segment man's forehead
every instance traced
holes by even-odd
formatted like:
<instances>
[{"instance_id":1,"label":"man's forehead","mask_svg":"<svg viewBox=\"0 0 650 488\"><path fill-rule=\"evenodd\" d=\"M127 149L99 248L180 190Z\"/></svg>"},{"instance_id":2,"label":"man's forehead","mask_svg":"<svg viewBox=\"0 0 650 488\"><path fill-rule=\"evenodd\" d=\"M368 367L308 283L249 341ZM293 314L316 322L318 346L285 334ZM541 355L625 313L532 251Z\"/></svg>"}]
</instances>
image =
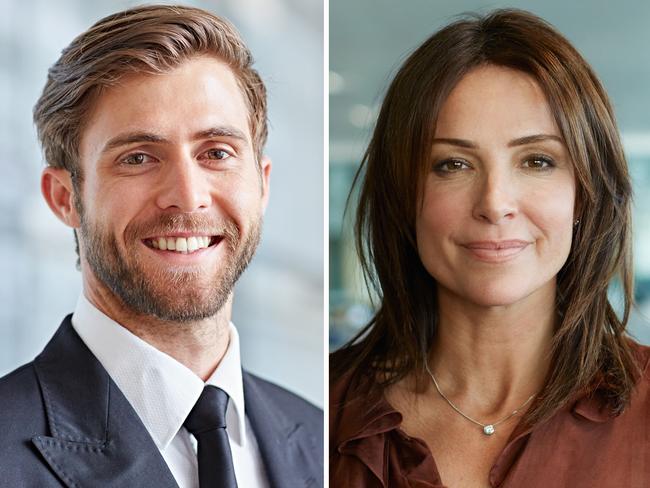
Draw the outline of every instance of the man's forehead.
<instances>
[{"instance_id":1,"label":"man's forehead","mask_svg":"<svg viewBox=\"0 0 650 488\"><path fill-rule=\"evenodd\" d=\"M81 137L81 152L96 151L117 135L142 132L156 134L169 140L190 139L197 134L217 128L226 128L236 135L244 135L245 141L250 144L249 112L242 91L234 73L229 66L214 57L201 56L189 59L170 71L158 74L134 74L123 77L113 86L105 88L97 97L90 112Z\"/></svg>"}]
</instances>

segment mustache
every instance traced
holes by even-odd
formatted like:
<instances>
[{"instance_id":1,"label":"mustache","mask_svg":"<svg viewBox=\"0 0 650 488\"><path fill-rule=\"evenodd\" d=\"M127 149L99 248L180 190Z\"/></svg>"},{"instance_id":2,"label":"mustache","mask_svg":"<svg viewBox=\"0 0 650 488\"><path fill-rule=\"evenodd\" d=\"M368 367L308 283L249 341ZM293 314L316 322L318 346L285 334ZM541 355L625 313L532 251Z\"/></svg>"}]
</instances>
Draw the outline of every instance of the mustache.
<instances>
[{"instance_id":1,"label":"mustache","mask_svg":"<svg viewBox=\"0 0 650 488\"><path fill-rule=\"evenodd\" d=\"M144 221L134 222L128 225L125 231L125 236L129 239L138 239L147 238L159 235L171 234L185 232L211 236L222 236L227 239L235 242L239 240L240 234L240 230L232 220L220 219L205 215L195 214L162 214Z\"/></svg>"}]
</instances>

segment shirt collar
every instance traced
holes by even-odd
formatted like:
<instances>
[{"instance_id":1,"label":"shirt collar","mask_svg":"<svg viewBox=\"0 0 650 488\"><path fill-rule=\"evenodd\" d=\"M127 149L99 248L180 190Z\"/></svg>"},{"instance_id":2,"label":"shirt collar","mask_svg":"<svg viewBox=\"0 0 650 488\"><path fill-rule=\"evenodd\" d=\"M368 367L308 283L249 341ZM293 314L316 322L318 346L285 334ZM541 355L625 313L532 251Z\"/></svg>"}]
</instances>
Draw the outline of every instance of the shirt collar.
<instances>
[{"instance_id":1,"label":"shirt collar","mask_svg":"<svg viewBox=\"0 0 650 488\"><path fill-rule=\"evenodd\" d=\"M230 335L228 348L219 365L205 384L216 386L220 388L227 393L230 399L226 415L226 423L230 437L241 446L245 446L246 439L245 430L246 425L245 418L245 409L243 387L243 381L240 354L239 338L238 333L234 325L230 322Z\"/></svg>"},{"instance_id":2,"label":"shirt collar","mask_svg":"<svg viewBox=\"0 0 650 488\"><path fill-rule=\"evenodd\" d=\"M349 443L355 443L359 440L385 433L399 428L402 422L402 415L388 403L383 395L368 395L358 393L356 385L351 385L352 375L347 375L333 385L330 394L330 419L338 419L336 428L330 424L330 429L335 431L332 441L339 449Z\"/></svg>"},{"instance_id":3,"label":"shirt collar","mask_svg":"<svg viewBox=\"0 0 650 488\"><path fill-rule=\"evenodd\" d=\"M366 395L350 384L351 375L343 378L334 385L330 393L330 432L333 432L332 446L339 454L357 457L384 485L389 484L386 474L386 463L392 463L403 477L408 480L409 486L416 486L424 488L442 488L443 484L439 476L431 479L436 470L433 458L427 446L420 440L409 437L400 430L402 415L388 403L383 395ZM387 449L387 436L391 436L396 444L396 450L391 451ZM393 455L402 447L409 453L405 456Z\"/></svg>"},{"instance_id":4,"label":"shirt collar","mask_svg":"<svg viewBox=\"0 0 650 488\"><path fill-rule=\"evenodd\" d=\"M604 423L613 418L614 414L607 402L606 396L606 389L603 384L603 380L602 375L598 375L592 387L588 389L586 393L582 393L576 397L576 401L572 404L571 409L572 413L592 422L599 423ZM633 355L639 366L638 377L634 378L636 383L642 378L647 376L650 366L650 348L640 346L630 340Z\"/></svg>"},{"instance_id":5,"label":"shirt collar","mask_svg":"<svg viewBox=\"0 0 650 488\"><path fill-rule=\"evenodd\" d=\"M233 324L229 325L229 345L218 367L205 384L196 374L175 359L152 346L98 310L85 296L81 293L71 322L78 334L109 374L136 412L159 449L164 450L182 427L187 416L198 399L206 383L224 389L230 398L226 416L227 429L232 440L240 445L245 445L245 410L238 334Z\"/></svg>"},{"instance_id":6,"label":"shirt collar","mask_svg":"<svg viewBox=\"0 0 650 488\"><path fill-rule=\"evenodd\" d=\"M603 423L609 420L613 417L611 410L601 394L600 390L596 389L579 397L572 406L571 409L572 413L585 419L597 423Z\"/></svg>"}]
</instances>

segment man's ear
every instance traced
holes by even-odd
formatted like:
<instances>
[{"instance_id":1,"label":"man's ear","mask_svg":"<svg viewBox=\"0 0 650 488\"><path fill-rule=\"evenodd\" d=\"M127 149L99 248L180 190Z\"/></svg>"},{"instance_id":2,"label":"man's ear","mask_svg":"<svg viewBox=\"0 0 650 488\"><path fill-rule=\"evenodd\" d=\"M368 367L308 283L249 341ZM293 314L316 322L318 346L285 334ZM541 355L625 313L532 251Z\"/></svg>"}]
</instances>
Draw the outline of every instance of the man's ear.
<instances>
[{"instance_id":1,"label":"man's ear","mask_svg":"<svg viewBox=\"0 0 650 488\"><path fill-rule=\"evenodd\" d=\"M67 225L73 228L79 228L81 220L74 203L74 189L70 172L66 169L60 168L47 167L42 171L41 182L41 191L49 207L58 218Z\"/></svg>"},{"instance_id":2,"label":"man's ear","mask_svg":"<svg viewBox=\"0 0 650 488\"><path fill-rule=\"evenodd\" d=\"M262 200L263 210L265 213L268 203L269 196L270 190L270 176L272 164L270 158L266 156L263 156L260 162L261 173L262 181Z\"/></svg>"}]
</instances>

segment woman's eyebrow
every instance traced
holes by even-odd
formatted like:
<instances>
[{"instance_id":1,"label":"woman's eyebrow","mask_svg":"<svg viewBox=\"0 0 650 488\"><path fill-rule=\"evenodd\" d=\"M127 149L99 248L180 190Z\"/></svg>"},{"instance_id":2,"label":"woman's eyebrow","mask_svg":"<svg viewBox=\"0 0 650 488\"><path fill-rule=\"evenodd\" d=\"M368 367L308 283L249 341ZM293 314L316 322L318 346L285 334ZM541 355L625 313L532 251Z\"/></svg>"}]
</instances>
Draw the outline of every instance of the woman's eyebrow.
<instances>
[{"instance_id":1,"label":"woman's eyebrow","mask_svg":"<svg viewBox=\"0 0 650 488\"><path fill-rule=\"evenodd\" d=\"M509 142L508 145L510 147L523 145L551 140L564 144L564 140L560 137L556 135L548 134L536 134L515 139Z\"/></svg>"},{"instance_id":2,"label":"woman's eyebrow","mask_svg":"<svg viewBox=\"0 0 650 488\"><path fill-rule=\"evenodd\" d=\"M457 146L461 147L466 148L476 149L478 146L472 142L468 140L453 138L435 138L433 141L434 144L445 144Z\"/></svg>"},{"instance_id":3,"label":"woman's eyebrow","mask_svg":"<svg viewBox=\"0 0 650 488\"><path fill-rule=\"evenodd\" d=\"M508 147L512 147L524 145L550 140L565 144L562 138L556 135L550 134L535 134L514 139L508 143ZM445 144L472 149L477 149L479 146L475 143L469 140L456 138L435 138L433 141L434 144Z\"/></svg>"}]
</instances>

